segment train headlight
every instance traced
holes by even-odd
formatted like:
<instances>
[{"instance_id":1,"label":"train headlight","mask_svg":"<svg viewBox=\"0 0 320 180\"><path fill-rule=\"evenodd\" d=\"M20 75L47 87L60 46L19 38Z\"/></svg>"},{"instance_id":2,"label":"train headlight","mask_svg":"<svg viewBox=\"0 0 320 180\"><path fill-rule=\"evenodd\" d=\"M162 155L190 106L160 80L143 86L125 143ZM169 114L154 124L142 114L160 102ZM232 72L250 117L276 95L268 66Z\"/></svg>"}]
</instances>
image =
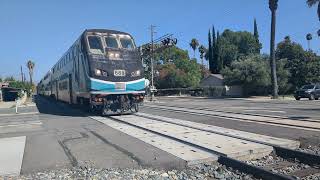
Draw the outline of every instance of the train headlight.
<instances>
[{"instance_id":1,"label":"train headlight","mask_svg":"<svg viewBox=\"0 0 320 180\"><path fill-rule=\"evenodd\" d=\"M120 59L120 54L118 53L112 52L108 52L108 58L111 59L117 59L115 60Z\"/></svg>"},{"instance_id":2,"label":"train headlight","mask_svg":"<svg viewBox=\"0 0 320 180\"><path fill-rule=\"evenodd\" d=\"M106 71L98 69L95 69L95 75L98 76L103 76L107 77L108 75L108 73Z\"/></svg>"},{"instance_id":3,"label":"train headlight","mask_svg":"<svg viewBox=\"0 0 320 180\"><path fill-rule=\"evenodd\" d=\"M102 71L99 69L95 69L95 75L100 76L102 75Z\"/></svg>"},{"instance_id":4,"label":"train headlight","mask_svg":"<svg viewBox=\"0 0 320 180\"><path fill-rule=\"evenodd\" d=\"M141 71L139 70L132 72L131 75L132 77L136 77L141 75Z\"/></svg>"}]
</instances>

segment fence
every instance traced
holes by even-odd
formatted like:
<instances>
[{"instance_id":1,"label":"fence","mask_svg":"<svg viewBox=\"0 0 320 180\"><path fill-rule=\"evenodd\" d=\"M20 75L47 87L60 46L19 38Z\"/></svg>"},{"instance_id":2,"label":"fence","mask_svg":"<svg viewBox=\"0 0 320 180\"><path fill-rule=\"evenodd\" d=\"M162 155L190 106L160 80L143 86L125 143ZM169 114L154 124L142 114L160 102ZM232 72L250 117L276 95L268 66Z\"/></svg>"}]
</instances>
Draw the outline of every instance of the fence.
<instances>
[{"instance_id":1,"label":"fence","mask_svg":"<svg viewBox=\"0 0 320 180\"><path fill-rule=\"evenodd\" d=\"M226 96L226 87L224 86L214 86L212 87L207 87L189 88L179 88L161 89L157 89L157 91L155 94L158 96L167 96L180 95L178 96L185 95L198 96L217 97L221 97Z\"/></svg>"}]
</instances>

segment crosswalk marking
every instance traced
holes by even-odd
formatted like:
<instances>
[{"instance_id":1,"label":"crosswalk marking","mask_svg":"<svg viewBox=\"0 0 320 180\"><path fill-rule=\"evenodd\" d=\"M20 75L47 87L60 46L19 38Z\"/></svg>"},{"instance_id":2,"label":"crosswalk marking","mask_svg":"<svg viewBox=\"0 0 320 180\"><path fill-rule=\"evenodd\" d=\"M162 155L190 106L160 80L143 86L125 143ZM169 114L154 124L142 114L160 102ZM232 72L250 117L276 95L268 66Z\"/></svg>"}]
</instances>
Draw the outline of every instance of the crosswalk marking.
<instances>
[{"instance_id":1,"label":"crosswalk marking","mask_svg":"<svg viewBox=\"0 0 320 180\"><path fill-rule=\"evenodd\" d=\"M0 176L13 176L20 175L21 168L24 152L26 140L26 136L19 136L21 137L1 138L0 141Z\"/></svg>"}]
</instances>

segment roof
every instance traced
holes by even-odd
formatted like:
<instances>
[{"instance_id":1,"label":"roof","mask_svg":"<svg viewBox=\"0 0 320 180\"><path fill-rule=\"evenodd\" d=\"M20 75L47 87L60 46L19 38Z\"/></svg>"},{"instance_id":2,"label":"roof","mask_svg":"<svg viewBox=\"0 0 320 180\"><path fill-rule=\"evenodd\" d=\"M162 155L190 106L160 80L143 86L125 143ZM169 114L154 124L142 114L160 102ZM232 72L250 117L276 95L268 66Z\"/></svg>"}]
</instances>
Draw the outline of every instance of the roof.
<instances>
[{"instance_id":1,"label":"roof","mask_svg":"<svg viewBox=\"0 0 320 180\"><path fill-rule=\"evenodd\" d=\"M211 74L209 75L205 78L201 80L200 85L201 87L214 86L223 86L224 84L224 79L222 75L220 74Z\"/></svg>"},{"instance_id":2,"label":"roof","mask_svg":"<svg viewBox=\"0 0 320 180\"><path fill-rule=\"evenodd\" d=\"M224 79L222 75L220 74L210 74L209 76L204 79L206 79L212 77L213 77L223 80Z\"/></svg>"},{"instance_id":3,"label":"roof","mask_svg":"<svg viewBox=\"0 0 320 180\"><path fill-rule=\"evenodd\" d=\"M104 33L119 34L124 34L132 36L128 33L124 32L115 30L105 29L86 29L85 32L97 32Z\"/></svg>"}]
</instances>

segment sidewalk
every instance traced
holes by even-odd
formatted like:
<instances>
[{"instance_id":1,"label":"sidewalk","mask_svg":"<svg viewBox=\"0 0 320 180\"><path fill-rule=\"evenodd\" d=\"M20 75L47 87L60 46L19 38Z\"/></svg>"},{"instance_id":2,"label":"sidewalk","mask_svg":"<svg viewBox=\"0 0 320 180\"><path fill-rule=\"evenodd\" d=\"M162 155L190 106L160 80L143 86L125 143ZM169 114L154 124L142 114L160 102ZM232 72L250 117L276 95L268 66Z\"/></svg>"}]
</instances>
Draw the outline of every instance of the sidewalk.
<instances>
[{"instance_id":1,"label":"sidewalk","mask_svg":"<svg viewBox=\"0 0 320 180\"><path fill-rule=\"evenodd\" d=\"M1 109L6 108L14 108L16 103L14 102L16 101L11 101L9 102L0 102L0 107Z\"/></svg>"}]
</instances>

